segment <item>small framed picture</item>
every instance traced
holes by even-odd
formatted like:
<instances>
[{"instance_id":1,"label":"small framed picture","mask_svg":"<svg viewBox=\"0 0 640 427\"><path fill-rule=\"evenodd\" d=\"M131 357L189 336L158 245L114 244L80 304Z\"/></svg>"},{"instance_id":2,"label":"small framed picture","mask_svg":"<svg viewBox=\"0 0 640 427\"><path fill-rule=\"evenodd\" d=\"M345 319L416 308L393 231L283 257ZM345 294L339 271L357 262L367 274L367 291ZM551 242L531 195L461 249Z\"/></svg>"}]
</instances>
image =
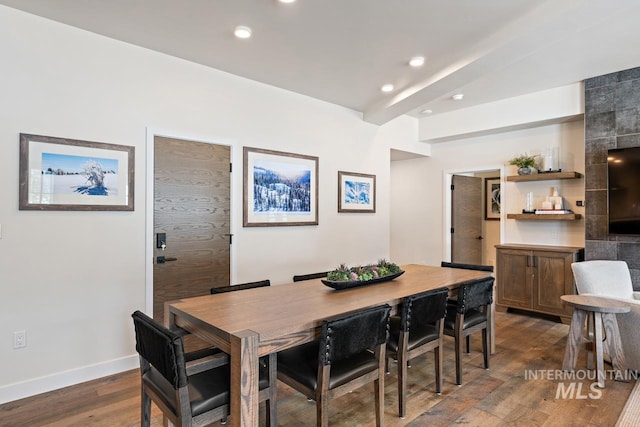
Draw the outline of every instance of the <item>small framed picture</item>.
<instances>
[{"instance_id":1,"label":"small framed picture","mask_svg":"<svg viewBox=\"0 0 640 427\"><path fill-rule=\"evenodd\" d=\"M318 157L281 152L254 148L244 147L243 154L244 179L243 184L243 227L318 225Z\"/></svg>"},{"instance_id":2,"label":"small framed picture","mask_svg":"<svg viewBox=\"0 0 640 427\"><path fill-rule=\"evenodd\" d=\"M500 180L499 176L494 178L485 178L485 220L500 220L501 206L500 184Z\"/></svg>"},{"instance_id":3,"label":"small framed picture","mask_svg":"<svg viewBox=\"0 0 640 427\"><path fill-rule=\"evenodd\" d=\"M27 134L20 134L19 210L59 210L104 211L111 210L134 211L134 147L120 145Z\"/></svg>"},{"instance_id":4,"label":"small framed picture","mask_svg":"<svg viewBox=\"0 0 640 427\"><path fill-rule=\"evenodd\" d=\"M376 213L376 177L375 175L338 171L338 212Z\"/></svg>"}]
</instances>

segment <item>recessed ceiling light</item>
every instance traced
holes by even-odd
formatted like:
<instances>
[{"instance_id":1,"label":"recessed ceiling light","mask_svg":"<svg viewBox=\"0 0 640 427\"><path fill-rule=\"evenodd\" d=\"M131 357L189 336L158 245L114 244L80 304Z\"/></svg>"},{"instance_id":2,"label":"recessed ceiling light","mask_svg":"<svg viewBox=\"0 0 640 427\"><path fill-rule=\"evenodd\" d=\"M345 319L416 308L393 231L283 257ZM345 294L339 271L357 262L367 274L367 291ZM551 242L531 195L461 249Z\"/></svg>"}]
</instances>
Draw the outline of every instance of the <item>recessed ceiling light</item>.
<instances>
[{"instance_id":1,"label":"recessed ceiling light","mask_svg":"<svg viewBox=\"0 0 640 427\"><path fill-rule=\"evenodd\" d=\"M252 29L246 26L237 26L234 31L234 35L238 38L243 39L247 39L251 37L252 33Z\"/></svg>"},{"instance_id":2,"label":"recessed ceiling light","mask_svg":"<svg viewBox=\"0 0 640 427\"><path fill-rule=\"evenodd\" d=\"M289 4L289 3L293 3L297 0L279 0L279 2Z\"/></svg>"},{"instance_id":3,"label":"recessed ceiling light","mask_svg":"<svg viewBox=\"0 0 640 427\"><path fill-rule=\"evenodd\" d=\"M433 111L430 109L424 109L420 111L421 116L422 115L425 115L432 114Z\"/></svg>"},{"instance_id":4,"label":"recessed ceiling light","mask_svg":"<svg viewBox=\"0 0 640 427\"><path fill-rule=\"evenodd\" d=\"M381 87L381 91L385 92L389 92L393 91L394 87L392 84L385 84Z\"/></svg>"},{"instance_id":5,"label":"recessed ceiling light","mask_svg":"<svg viewBox=\"0 0 640 427\"><path fill-rule=\"evenodd\" d=\"M458 94L456 94L452 96L452 99L456 101L462 100L464 98L464 94L460 93Z\"/></svg>"},{"instance_id":6,"label":"recessed ceiling light","mask_svg":"<svg viewBox=\"0 0 640 427\"><path fill-rule=\"evenodd\" d=\"M409 62L409 65L413 67L419 67L423 65L425 61L425 58L422 56L416 56L412 58L411 58Z\"/></svg>"}]
</instances>

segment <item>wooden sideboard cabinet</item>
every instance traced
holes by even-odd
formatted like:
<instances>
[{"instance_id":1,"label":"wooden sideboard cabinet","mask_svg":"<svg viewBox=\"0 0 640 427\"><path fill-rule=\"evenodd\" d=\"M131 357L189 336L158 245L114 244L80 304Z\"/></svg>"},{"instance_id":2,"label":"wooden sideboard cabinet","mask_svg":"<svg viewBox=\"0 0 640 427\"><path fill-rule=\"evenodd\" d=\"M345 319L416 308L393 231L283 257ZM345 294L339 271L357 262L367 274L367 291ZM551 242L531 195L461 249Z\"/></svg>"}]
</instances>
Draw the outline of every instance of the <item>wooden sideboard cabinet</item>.
<instances>
[{"instance_id":1,"label":"wooden sideboard cabinet","mask_svg":"<svg viewBox=\"0 0 640 427\"><path fill-rule=\"evenodd\" d=\"M575 289L571 263L584 260L584 249L579 247L530 245L512 244L496 245L497 253L497 270L496 274L497 288L497 309L516 308L541 313L560 316L563 322L569 322L572 315L572 308L563 302L560 297L567 294L575 294Z\"/></svg>"}]
</instances>

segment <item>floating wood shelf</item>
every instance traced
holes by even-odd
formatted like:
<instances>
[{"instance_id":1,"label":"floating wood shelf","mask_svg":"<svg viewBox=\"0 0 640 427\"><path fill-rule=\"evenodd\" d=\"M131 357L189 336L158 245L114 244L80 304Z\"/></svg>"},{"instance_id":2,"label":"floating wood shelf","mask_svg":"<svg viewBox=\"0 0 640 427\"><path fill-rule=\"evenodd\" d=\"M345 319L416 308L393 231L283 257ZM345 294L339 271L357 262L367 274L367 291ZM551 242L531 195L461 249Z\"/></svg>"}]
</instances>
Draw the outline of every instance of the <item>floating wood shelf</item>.
<instances>
[{"instance_id":1,"label":"floating wood shelf","mask_svg":"<svg viewBox=\"0 0 640 427\"><path fill-rule=\"evenodd\" d=\"M551 220L558 220L569 221L578 220L582 218L581 214L572 213L570 214L507 214L507 219L526 220L536 220L540 221Z\"/></svg>"},{"instance_id":2,"label":"floating wood shelf","mask_svg":"<svg viewBox=\"0 0 640 427\"><path fill-rule=\"evenodd\" d=\"M539 173L528 175L523 175L507 176L507 181L519 182L530 181L555 180L553 179L577 179L582 177L581 173L573 171L568 171L564 172Z\"/></svg>"}]
</instances>

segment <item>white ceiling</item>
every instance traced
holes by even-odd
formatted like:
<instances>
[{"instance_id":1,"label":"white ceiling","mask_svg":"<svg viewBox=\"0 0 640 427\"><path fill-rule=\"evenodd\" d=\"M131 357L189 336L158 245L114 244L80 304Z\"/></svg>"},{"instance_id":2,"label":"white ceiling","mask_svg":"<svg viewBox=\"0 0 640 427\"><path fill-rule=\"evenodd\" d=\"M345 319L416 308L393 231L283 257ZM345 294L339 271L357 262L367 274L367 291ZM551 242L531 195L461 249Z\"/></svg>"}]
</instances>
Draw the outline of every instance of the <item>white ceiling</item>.
<instances>
[{"instance_id":1,"label":"white ceiling","mask_svg":"<svg viewBox=\"0 0 640 427\"><path fill-rule=\"evenodd\" d=\"M298 0L290 5L271 0L0 0L2 4L83 29L360 111L366 121L381 124L403 114L421 117L420 111L429 108L435 114L577 82L590 77L640 66L640 0ZM252 27L253 37L247 40L234 39L233 30L238 24ZM409 67L407 61L414 55L426 56L426 64L418 70ZM379 88L385 83L393 83L397 90L384 95ZM462 101L450 100L454 93L465 93Z\"/></svg>"}]
</instances>

